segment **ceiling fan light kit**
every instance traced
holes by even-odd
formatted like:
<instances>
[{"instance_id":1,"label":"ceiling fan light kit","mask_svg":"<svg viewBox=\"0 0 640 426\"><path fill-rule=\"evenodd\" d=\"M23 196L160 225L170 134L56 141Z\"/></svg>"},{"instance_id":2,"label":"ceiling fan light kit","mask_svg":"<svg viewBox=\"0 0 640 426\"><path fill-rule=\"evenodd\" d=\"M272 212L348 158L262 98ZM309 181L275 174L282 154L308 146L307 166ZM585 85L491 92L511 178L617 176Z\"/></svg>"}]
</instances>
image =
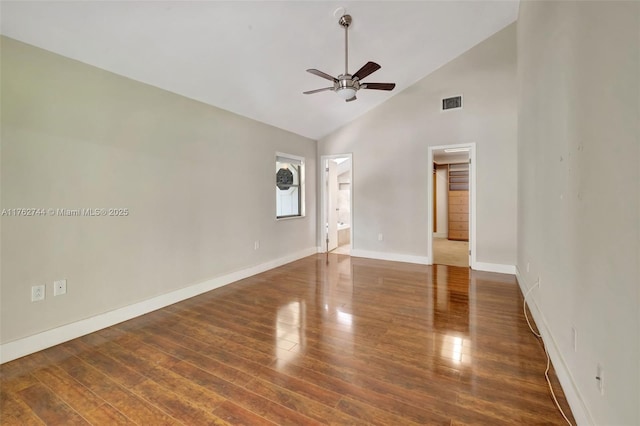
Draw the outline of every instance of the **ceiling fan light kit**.
<instances>
[{"instance_id":1,"label":"ceiling fan light kit","mask_svg":"<svg viewBox=\"0 0 640 426\"><path fill-rule=\"evenodd\" d=\"M307 72L329 80L333 82L333 86L302 92L305 94L312 94L324 91L334 91L343 99L347 102L356 100L356 94L359 89L369 89L390 91L394 89L396 83L365 83L360 81L382 67L371 61L366 64L362 67L353 75L349 74L348 69L348 29L352 22L352 17L346 13L340 17L338 22L345 30L345 70L344 74L340 74L337 78L316 69L307 69Z\"/></svg>"}]
</instances>

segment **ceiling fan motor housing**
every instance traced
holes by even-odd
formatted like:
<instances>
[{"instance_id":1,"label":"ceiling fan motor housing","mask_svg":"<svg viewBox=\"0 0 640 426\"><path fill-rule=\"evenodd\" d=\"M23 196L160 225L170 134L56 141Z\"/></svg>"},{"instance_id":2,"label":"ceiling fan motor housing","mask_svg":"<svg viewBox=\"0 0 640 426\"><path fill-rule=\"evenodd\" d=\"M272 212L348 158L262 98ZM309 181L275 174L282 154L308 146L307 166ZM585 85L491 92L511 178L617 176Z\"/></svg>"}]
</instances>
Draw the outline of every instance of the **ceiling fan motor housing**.
<instances>
[{"instance_id":1,"label":"ceiling fan motor housing","mask_svg":"<svg viewBox=\"0 0 640 426\"><path fill-rule=\"evenodd\" d=\"M353 78L350 74L345 74L343 75L339 75L337 80L334 84L334 90L343 100L348 101L355 100L355 96L356 92L360 89L360 84L357 78Z\"/></svg>"},{"instance_id":2,"label":"ceiling fan motor housing","mask_svg":"<svg viewBox=\"0 0 640 426\"><path fill-rule=\"evenodd\" d=\"M350 74L342 75L342 74L338 76L338 81L334 82L334 90L339 90L343 89L350 88L357 90L361 89L360 88L360 84L357 78L354 79Z\"/></svg>"}]
</instances>

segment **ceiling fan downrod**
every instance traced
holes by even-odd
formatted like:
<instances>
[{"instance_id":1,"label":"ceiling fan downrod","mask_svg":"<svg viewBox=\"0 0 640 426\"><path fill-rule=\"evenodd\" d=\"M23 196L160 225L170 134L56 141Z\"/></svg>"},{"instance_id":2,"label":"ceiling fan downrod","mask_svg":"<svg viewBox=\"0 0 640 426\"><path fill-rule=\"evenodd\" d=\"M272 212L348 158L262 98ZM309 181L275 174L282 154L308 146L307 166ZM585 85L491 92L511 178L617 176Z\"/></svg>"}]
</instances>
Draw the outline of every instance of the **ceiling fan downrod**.
<instances>
[{"instance_id":1,"label":"ceiling fan downrod","mask_svg":"<svg viewBox=\"0 0 640 426\"><path fill-rule=\"evenodd\" d=\"M339 25L341 25L345 30L345 71L344 75L348 75L348 29L350 25L352 22L352 18L350 15L346 14L339 19Z\"/></svg>"}]
</instances>

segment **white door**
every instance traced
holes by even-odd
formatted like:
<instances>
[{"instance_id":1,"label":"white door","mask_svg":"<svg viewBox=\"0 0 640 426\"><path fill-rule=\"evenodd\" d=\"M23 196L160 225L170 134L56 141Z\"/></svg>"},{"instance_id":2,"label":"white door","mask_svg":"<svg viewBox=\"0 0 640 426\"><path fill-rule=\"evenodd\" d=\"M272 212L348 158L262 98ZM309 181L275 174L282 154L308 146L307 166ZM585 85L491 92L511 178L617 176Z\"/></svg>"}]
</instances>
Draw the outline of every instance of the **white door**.
<instances>
[{"instance_id":1,"label":"white door","mask_svg":"<svg viewBox=\"0 0 640 426\"><path fill-rule=\"evenodd\" d=\"M326 182L327 206L327 221L326 225L327 235L327 250L330 251L338 247L338 232L337 228L338 216L338 191L337 166L336 162L332 160L327 160L326 174L327 178Z\"/></svg>"}]
</instances>

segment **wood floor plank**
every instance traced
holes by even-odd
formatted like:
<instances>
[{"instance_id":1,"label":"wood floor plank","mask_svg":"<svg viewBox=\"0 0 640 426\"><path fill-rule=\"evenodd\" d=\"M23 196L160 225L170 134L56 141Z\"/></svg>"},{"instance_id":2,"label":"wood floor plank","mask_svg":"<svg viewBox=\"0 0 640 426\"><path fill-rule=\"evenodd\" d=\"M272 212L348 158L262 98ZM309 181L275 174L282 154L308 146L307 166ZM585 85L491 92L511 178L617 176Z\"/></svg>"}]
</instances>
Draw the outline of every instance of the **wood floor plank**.
<instances>
[{"instance_id":1,"label":"wood floor plank","mask_svg":"<svg viewBox=\"0 0 640 426\"><path fill-rule=\"evenodd\" d=\"M149 379L133 387L132 391L138 395L160 407L174 418L186 424L199 424L226 425L227 423L211 413L219 405L219 401L215 401L208 407L203 407L193 403L190 399L174 393L169 389L160 385Z\"/></svg>"},{"instance_id":2,"label":"wood floor plank","mask_svg":"<svg viewBox=\"0 0 640 426\"><path fill-rule=\"evenodd\" d=\"M42 352L38 352L27 357L0 365L0 391L13 392L17 392L38 383L38 380L32 376L32 372L49 365L49 359Z\"/></svg>"},{"instance_id":3,"label":"wood floor plank","mask_svg":"<svg viewBox=\"0 0 640 426\"><path fill-rule=\"evenodd\" d=\"M219 347L211 347L209 344L204 347L199 346L200 341L187 340L183 337L179 340L170 340L166 332L161 335L156 335L149 333L140 336L141 341L149 346L158 350L162 350L181 360L190 362L191 364L196 365L203 370L213 372L220 377L232 383L239 385L244 385L252 380L257 370L258 364L235 355L221 351ZM178 341L182 343L186 343L190 347L185 347L177 343ZM199 352L193 349L199 347Z\"/></svg>"},{"instance_id":4,"label":"wood floor plank","mask_svg":"<svg viewBox=\"0 0 640 426\"><path fill-rule=\"evenodd\" d=\"M85 419L69 406L49 389L41 384L36 384L17 392L20 397L31 409L40 418L47 424L87 425L89 424Z\"/></svg>"},{"instance_id":5,"label":"wood floor plank","mask_svg":"<svg viewBox=\"0 0 640 426\"><path fill-rule=\"evenodd\" d=\"M368 381L366 385L358 384L359 380L353 381L347 381L318 372L313 369L305 368L290 364L286 367L289 373L343 396L347 395L353 400L363 404L380 408L390 413L396 413L402 417L406 417L417 423L427 424L433 421L442 422L448 416L448 412L456 408L453 403L449 402L438 395L409 391L391 384L372 381Z\"/></svg>"},{"instance_id":6,"label":"wood floor plank","mask_svg":"<svg viewBox=\"0 0 640 426\"><path fill-rule=\"evenodd\" d=\"M5 425L45 425L44 421L38 417L35 411L15 394L1 388L0 395L0 424Z\"/></svg>"},{"instance_id":7,"label":"wood floor plank","mask_svg":"<svg viewBox=\"0 0 640 426\"><path fill-rule=\"evenodd\" d=\"M136 425L133 421L128 418L122 413L109 404L106 403L92 410L83 413L83 415L92 425Z\"/></svg>"},{"instance_id":8,"label":"wood floor plank","mask_svg":"<svg viewBox=\"0 0 640 426\"><path fill-rule=\"evenodd\" d=\"M76 411L81 413L91 411L96 409L103 405L104 401L93 393L89 391L70 376L60 369L54 366L49 366L32 373L39 381L47 387Z\"/></svg>"},{"instance_id":9,"label":"wood floor plank","mask_svg":"<svg viewBox=\"0 0 640 426\"><path fill-rule=\"evenodd\" d=\"M70 358L59 365L63 370L94 393L110 403L115 408L137 424L172 425L180 423L173 418L159 408L149 403L120 385L104 374L91 367L78 358Z\"/></svg>"},{"instance_id":10,"label":"wood floor plank","mask_svg":"<svg viewBox=\"0 0 640 426\"><path fill-rule=\"evenodd\" d=\"M255 393L261 396L300 413L321 423L326 423L336 425L342 425L349 424L353 425L366 423L322 403L298 394L283 387L277 386L263 380L257 379L250 383L248 387Z\"/></svg>"},{"instance_id":11,"label":"wood floor plank","mask_svg":"<svg viewBox=\"0 0 640 426\"><path fill-rule=\"evenodd\" d=\"M219 359L224 360L224 364L217 362L213 363L213 359L191 349L183 347L173 342L168 342L164 336L155 335L149 340L143 337L144 341L163 349L202 369L213 373L232 383L246 385L249 381L236 381L237 371L231 374L227 372L231 365L242 372L246 372L251 381L254 377L258 377L274 385L291 390L298 394L331 407L335 406L342 395L322 388L310 382L286 375L267 367L229 352L222 351L217 347L210 352L206 349L201 349L209 355L214 355ZM273 359L269 358L265 364L271 364ZM253 390L254 386L248 386Z\"/></svg>"},{"instance_id":12,"label":"wood floor plank","mask_svg":"<svg viewBox=\"0 0 640 426\"><path fill-rule=\"evenodd\" d=\"M38 383L38 380L29 373L14 375L5 378L1 381L2 385L2 391L9 392L16 392L34 385Z\"/></svg>"},{"instance_id":13,"label":"wood floor plank","mask_svg":"<svg viewBox=\"0 0 640 426\"><path fill-rule=\"evenodd\" d=\"M85 362L85 363L102 372L113 380L126 388L130 388L140 383L146 379L146 377L138 371L133 368L129 365L121 363L98 350L96 350L90 348L86 352L78 353L77 357Z\"/></svg>"},{"instance_id":14,"label":"wood floor plank","mask_svg":"<svg viewBox=\"0 0 640 426\"><path fill-rule=\"evenodd\" d=\"M248 389L236 385L226 381L210 373L201 370L185 362L175 365L175 371L184 376L205 387L212 389L241 406L267 419L279 424L298 424L302 425L321 424L308 417L261 396L254 393Z\"/></svg>"},{"instance_id":15,"label":"wood floor plank","mask_svg":"<svg viewBox=\"0 0 640 426\"><path fill-rule=\"evenodd\" d=\"M310 381L288 375L270 368L262 367L256 376L274 385L288 389L298 394L331 407L335 407L341 398L341 394L324 388Z\"/></svg>"},{"instance_id":16,"label":"wood floor plank","mask_svg":"<svg viewBox=\"0 0 640 426\"><path fill-rule=\"evenodd\" d=\"M214 410L214 414L230 424L238 426L268 426L276 424L228 400L221 404Z\"/></svg>"},{"instance_id":17,"label":"wood floor plank","mask_svg":"<svg viewBox=\"0 0 640 426\"><path fill-rule=\"evenodd\" d=\"M77 355L82 359L115 381L128 389L135 391L141 383L150 378L156 383L172 392L180 395L191 403L210 411L225 400L221 396L199 386L168 369L150 362L142 358L137 358L132 365L130 357L119 357L118 353L127 353L125 349L114 344L101 347L102 350L108 353L111 357L92 351L84 355ZM143 379L132 382L122 377L122 374L113 375L113 371L133 371L128 366L136 368L136 376ZM91 362L101 355L112 362L103 361L96 365Z\"/></svg>"},{"instance_id":18,"label":"wood floor plank","mask_svg":"<svg viewBox=\"0 0 640 426\"><path fill-rule=\"evenodd\" d=\"M337 408L344 412L362 420L367 424L384 426L391 425L417 425L420 423L416 423L405 418L400 417L379 409L375 407L352 399L344 396L338 403ZM449 424L448 418L445 422L439 424ZM432 424L437 424L437 422L433 422Z\"/></svg>"},{"instance_id":19,"label":"wood floor plank","mask_svg":"<svg viewBox=\"0 0 640 426\"><path fill-rule=\"evenodd\" d=\"M4 424L154 424L310 425L321 424L456 424L502 425L523 424L563 424L564 420L550 398L543 374L546 358L539 341L530 333L522 312L523 298L514 276L473 271L467 268L399 263L330 254L311 256L0 366L0 422ZM552 370L552 379L558 399L571 419L570 410Z\"/></svg>"}]
</instances>

